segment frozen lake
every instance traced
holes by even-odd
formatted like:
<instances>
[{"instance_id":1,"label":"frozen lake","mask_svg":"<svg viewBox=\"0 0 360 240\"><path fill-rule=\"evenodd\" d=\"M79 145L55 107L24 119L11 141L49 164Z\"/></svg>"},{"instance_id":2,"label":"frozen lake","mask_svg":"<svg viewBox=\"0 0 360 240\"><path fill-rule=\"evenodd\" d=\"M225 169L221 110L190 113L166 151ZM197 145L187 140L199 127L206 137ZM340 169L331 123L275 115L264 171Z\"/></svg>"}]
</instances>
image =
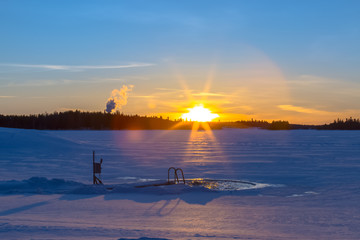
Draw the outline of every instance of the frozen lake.
<instances>
[{"instance_id":1,"label":"frozen lake","mask_svg":"<svg viewBox=\"0 0 360 240\"><path fill-rule=\"evenodd\" d=\"M231 129L193 132L185 130L173 131L43 131L0 128L0 161L2 166L0 173L0 233L8 238L21 239L25 236L53 239L70 238L136 239L144 237L175 239L360 239L360 131L320 131L310 130L272 131L253 129ZM149 180L166 180L168 167L182 168L186 178L226 179L247 181L263 184L267 187L237 191L209 191L182 189L178 186L170 186L159 192L157 186L134 192L121 188L120 192L94 194L94 191L68 192L47 191L55 184L51 179L60 179L68 184L86 184L85 188L91 188L92 150L96 150L96 160L104 158L102 177L104 183L119 185ZM91 220L93 213L99 221ZM34 177L43 179L27 180Z\"/></svg>"}]
</instances>

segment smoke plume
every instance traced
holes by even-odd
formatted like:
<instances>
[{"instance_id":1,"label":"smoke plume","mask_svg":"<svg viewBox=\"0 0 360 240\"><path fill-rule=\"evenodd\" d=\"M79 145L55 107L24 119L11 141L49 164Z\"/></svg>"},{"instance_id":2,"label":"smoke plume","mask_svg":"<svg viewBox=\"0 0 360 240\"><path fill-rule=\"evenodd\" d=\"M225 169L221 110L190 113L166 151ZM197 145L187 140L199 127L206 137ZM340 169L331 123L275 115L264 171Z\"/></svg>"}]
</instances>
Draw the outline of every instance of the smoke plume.
<instances>
[{"instance_id":1,"label":"smoke plume","mask_svg":"<svg viewBox=\"0 0 360 240\"><path fill-rule=\"evenodd\" d=\"M108 100L106 104L106 112L109 113L113 113L117 111L121 110L121 108L127 104L128 92L132 91L133 85L123 85L121 89L114 89L111 94L111 96Z\"/></svg>"}]
</instances>

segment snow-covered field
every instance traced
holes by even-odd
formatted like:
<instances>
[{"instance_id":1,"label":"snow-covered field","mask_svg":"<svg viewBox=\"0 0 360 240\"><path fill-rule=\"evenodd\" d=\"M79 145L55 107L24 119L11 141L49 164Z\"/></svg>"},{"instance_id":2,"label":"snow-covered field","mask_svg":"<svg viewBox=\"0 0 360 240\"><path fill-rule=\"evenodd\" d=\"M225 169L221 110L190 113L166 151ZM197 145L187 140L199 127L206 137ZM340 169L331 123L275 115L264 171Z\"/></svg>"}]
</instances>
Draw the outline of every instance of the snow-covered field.
<instances>
[{"instance_id":1,"label":"snow-covered field","mask_svg":"<svg viewBox=\"0 0 360 240\"><path fill-rule=\"evenodd\" d=\"M360 131L270 131L254 129L227 129L210 132L172 131L43 131L0 128L0 239L7 239L360 239ZM220 180L248 181L256 185L233 182L211 181L211 190L206 184L190 185L153 186L140 188L134 186L166 181L168 167L183 168L186 179L201 178ZM96 150L96 161L103 160L102 179L106 186L92 185L92 150Z\"/></svg>"}]
</instances>

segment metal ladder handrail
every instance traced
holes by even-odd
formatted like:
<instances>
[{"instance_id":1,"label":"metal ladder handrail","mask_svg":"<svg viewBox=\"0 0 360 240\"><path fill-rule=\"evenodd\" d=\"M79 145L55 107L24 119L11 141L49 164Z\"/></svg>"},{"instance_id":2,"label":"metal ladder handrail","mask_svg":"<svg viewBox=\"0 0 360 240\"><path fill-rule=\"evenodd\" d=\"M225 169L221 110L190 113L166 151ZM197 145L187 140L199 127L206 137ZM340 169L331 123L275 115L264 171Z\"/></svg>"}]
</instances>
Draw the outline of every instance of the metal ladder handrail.
<instances>
[{"instance_id":1,"label":"metal ladder handrail","mask_svg":"<svg viewBox=\"0 0 360 240\"><path fill-rule=\"evenodd\" d=\"M180 168L170 167L168 170L168 183L172 183L170 181L170 172L173 168L174 172L174 184L179 183L180 183L179 177L178 176L177 171L181 171L183 182L185 185L185 180L183 170Z\"/></svg>"},{"instance_id":2,"label":"metal ladder handrail","mask_svg":"<svg viewBox=\"0 0 360 240\"><path fill-rule=\"evenodd\" d=\"M170 172L172 168L174 171L174 183L176 183L176 181L179 182L178 176L177 175L176 168L174 167L170 167L168 170L168 183L170 183Z\"/></svg>"},{"instance_id":3,"label":"metal ladder handrail","mask_svg":"<svg viewBox=\"0 0 360 240\"><path fill-rule=\"evenodd\" d=\"M176 170L176 174L177 176L177 171L180 170L182 175L183 181L184 185L185 184L185 180L183 170L181 168L177 168ZM178 182L179 184L179 180L178 178Z\"/></svg>"}]
</instances>

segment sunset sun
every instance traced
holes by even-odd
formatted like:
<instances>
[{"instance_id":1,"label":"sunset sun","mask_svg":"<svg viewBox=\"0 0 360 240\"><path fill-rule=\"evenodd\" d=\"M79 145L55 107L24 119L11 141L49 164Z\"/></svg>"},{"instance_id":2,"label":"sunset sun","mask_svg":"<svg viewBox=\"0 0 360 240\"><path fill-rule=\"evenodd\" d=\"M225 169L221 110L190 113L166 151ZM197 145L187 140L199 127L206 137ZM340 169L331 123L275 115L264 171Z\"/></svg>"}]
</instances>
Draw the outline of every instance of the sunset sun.
<instances>
[{"instance_id":1,"label":"sunset sun","mask_svg":"<svg viewBox=\"0 0 360 240\"><path fill-rule=\"evenodd\" d=\"M209 122L213 120L214 119L219 117L219 115L211 112L209 109L205 108L204 107L201 103L200 105L196 105L195 107L187 109L190 111L187 113L182 114L181 118L184 120L202 122Z\"/></svg>"}]
</instances>

